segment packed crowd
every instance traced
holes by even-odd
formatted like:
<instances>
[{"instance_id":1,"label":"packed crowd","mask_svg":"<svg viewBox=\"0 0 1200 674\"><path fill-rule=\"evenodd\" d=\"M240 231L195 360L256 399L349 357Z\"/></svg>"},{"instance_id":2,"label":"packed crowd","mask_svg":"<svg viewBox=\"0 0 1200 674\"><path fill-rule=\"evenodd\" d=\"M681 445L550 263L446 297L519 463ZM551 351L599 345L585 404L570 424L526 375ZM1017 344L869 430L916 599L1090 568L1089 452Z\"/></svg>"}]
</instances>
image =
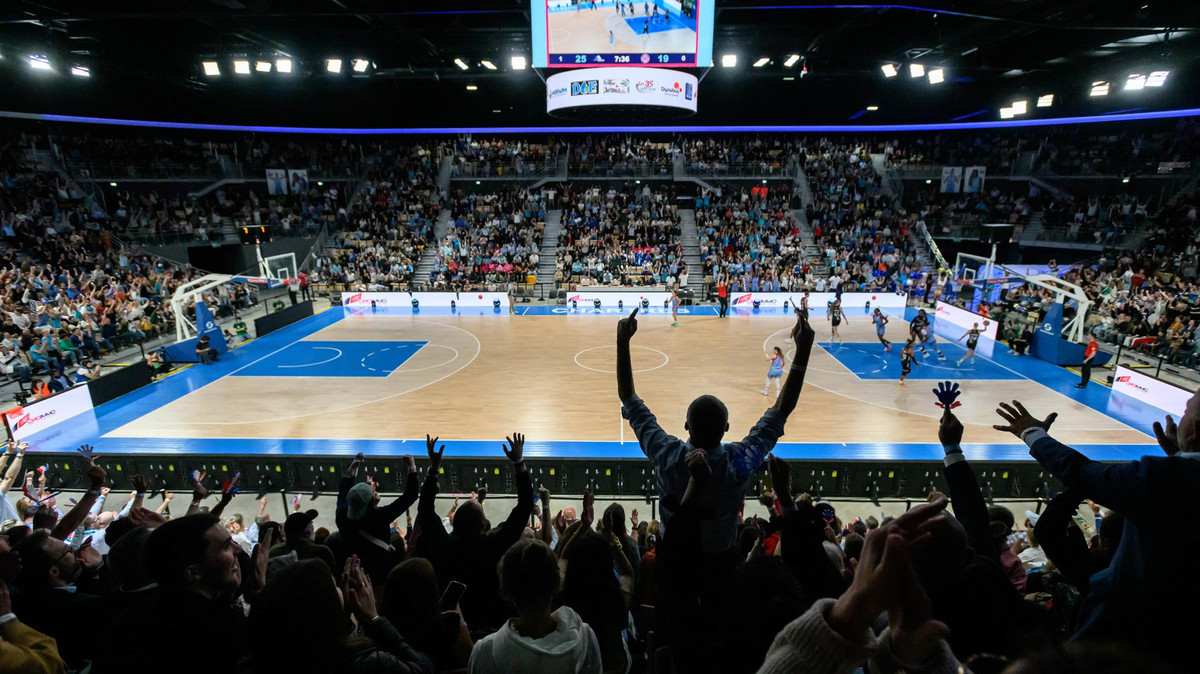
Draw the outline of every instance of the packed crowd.
<instances>
[{"instance_id":1,"label":"packed crowd","mask_svg":"<svg viewBox=\"0 0 1200 674\"><path fill-rule=\"evenodd\" d=\"M506 288L510 283L525 283L530 275L536 274L546 215L543 194L521 188L504 190L491 194L458 193L450 204L450 227L434 251L433 266L426 284L433 289L460 289L479 286L494 290Z\"/></svg>"},{"instance_id":2,"label":"packed crowd","mask_svg":"<svg viewBox=\"0 0 1200 674\"><path fill-rule=\"evenodd\" d=\"M563 195L563 213L555 263L555 282L586 285L654 286L658 285L687 287L689 271L682 258L680 219L673 189L626 184L620 191L616 186L566 186Z\"/></svg>"},{"instance_id":3,"label":"packed crowd","mask_svg":"<svg viewBox=\"0 0 1200 674\"><path fill-rule=\"evenodd\" d=\"M1116 194L1093 194L1081 199L1053 199L1044 207L1043 216L1047 236L1062 240L1103 245L1115 245L1121 243L1131 233L1137 230L1156 209L1153 197L1129 193Z\"/></svg>"},{"instance_id":4,"label":"packed crowd","mask_svg":"<svg viewBox=\"0 0 1200 674\"><path fill-rule=\"evenodd\" d=\"M849 280L850 288L890 289L907 284L920 270L912 227L916 219L890 205L881 192L881 176L874 170L867 148L860 144L848 145L824 139L806 151L806 171L813 200L805 209L818 248L823 252L825 264L838 284Z\"/></svg>"},{"instance_id":5,"label":"packed crowd","mask_svg":"<svg viewBox=\"0 0 1200 674\"><path fill-rule=\"evenodd\" d=\"M414 271L423 251L433 243L433 230L442 199L435 185L439 148L416 143L383 145L374 148L368 174L347 209L340 209L331 229L331 240L313 266L314 283L322 280L346 290L384 291L406 289L412 284Z\"/></svg>"},{"instance_id":6,"label":"packed crowd","mask_svg":"<svg viewBox=\"0 0 1200 674\"><path fill-rule=\"evenodd\" d=\"M711 195L701 195L696 202L696 215L704 277L725 284L730 292L784 292L806 288L815 272L805 254L805 246L794 218L789 209L792 192L788 188L757 188L717 198Z\"/></svg>"},{"instance_id":7,"label":"packed crowd","mask_svg":"<svg viewBox=\"0 0 1200 674\"><path fill-rule=\"evenodd\" d=\"M10 444L0 462L0 493L20 483L24 495L6 507L0 541L0 660L9 672L120 671L133 662L165 663L180 672L211 671L215 663L237 672L625 672L656 671L778 673L876 671L961 672L1187 672L1191 665L1190 625L1162 603L1200 599L1200 586L1190 572L1192 538L1167 517L1197 496L1200 396L1192 398L1182 419L1153 426L1163 454L1116 466L1093 461L1051 436L1056 413L1038 419L1019 402L1000 403L996 427L1028 445L1031 456L1066 487L1036 513L989 505L971 462L970 435L953 411L961 390L947 381L933 391L944 412L928 429L944 449L943 488L900 516L849 521L830 502L792 492L792 467L770 453L789 425L806 424L801 390L816 334L802 315L790 333L797 349L778 397L744 438L728 441L728 410L717 396L701 395L687 408L686 440L665 431L637 392L630 354L638 327L635 313L616 324L617 397L645 455L656 469L657 516L647 521L585 493L582 511L556 506L552 493L535 485L524 457L525 436L515 432L502 447L517 498L502 521L489 522L479 494L443 514L438 507L445 444L427 436L425 466L404 455L403 494L382 500L363 455L353 458L338 484L334 530L313 528L317 510L302 510L298 497L282 524L266 516L265 499L254 518L226 513L241 488L237 474L210 493L205 473L193 472L188 508L138 474L129 479L133 490L123 508L105 503L118 487L88 445L78 449L90 488L67 508L29 466L24 445ZM746 494L765 472L770 489L759 496L770 517L742 517ZM160 616L151 638L129 638L129 629L147 616Z\"/></svg>"},{"instance_id":8,"label":"packed crowd","mask_svg":"<svg viewBox=\"0 0 1200 674\"><path fill-rule=\"evenodd\" d=\"M483 177L530 176L545 172L553 163L560 149L555 145L519 139L476 139L470 135L456 141L453 145L452 177Z\"/></svg>"},{"instance_id":9,"label":"packed crowd","mask_svg":"<svg viewBox=\"0 0 1200 674\"><path fill-rule=\"evenodd\" d=\"M1003 133L985 133L973 134L945 132L932 136L909 136L884 142L881 149L887 166L902 171L913 169L927 170L931 166L985 166L990 173L1010 174L1020 152L1029 150L1030 139L1019 133L1007 131Z\"/></svg>"},{"instance_id":10,"label":"packed crowd","mask_svg":"<svg viewBox=\"0 0 1200 674\"><path fill-rule=\"evenodd\" d=\"M638 139L628 135L590 135L570 139L569 169L572 175L611 176L657 176L672 175L676 144L665 139Z\"/></svg>"},{"instance_id":11,"label":"packed crowd","mask_svg":"<svg viewBox=\"0 0 1200 674\"><path fill-rule=\"evenodd\" d=\"M788 171L795 156L802 153L799 142L779 136L746 138L740 137L704 138L685 137L679 141L685 164L694 170L720 175L729 174L770 176L781 175Z\"/></svg>"}]
</instances>

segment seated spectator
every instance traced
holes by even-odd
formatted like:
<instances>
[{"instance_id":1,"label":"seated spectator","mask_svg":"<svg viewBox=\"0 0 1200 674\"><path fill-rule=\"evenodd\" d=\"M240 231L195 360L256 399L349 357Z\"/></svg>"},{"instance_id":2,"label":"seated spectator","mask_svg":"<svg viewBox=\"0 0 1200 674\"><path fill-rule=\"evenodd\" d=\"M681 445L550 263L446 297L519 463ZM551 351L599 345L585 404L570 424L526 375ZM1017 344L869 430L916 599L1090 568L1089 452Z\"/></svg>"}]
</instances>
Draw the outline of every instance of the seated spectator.
<instances>
[{"instance_id":1,"label":"seated spectator","mask_svg":"<svg viewBox=\"0 0 1200 674\"><path fill-rule=\"evenodd\" d=\"M31 368L21 360L17 352L12 349L8 344L0 345L0 372L11 375L15 375L20 382L29 382L31 375Z\"/></svg>"},{"instance_id":2,"label":"seated spectator","mask_svg":"<svg viewBox=\"0 0 1200 674\"><path fill-rule=\"evenodd\" d=\"M562 606L552 613L551 609L560 581L557 556L541 541L521 540L514 544L504 553L498 570L501 590L512 603L518 616L509 620L495 633L476 643L471 654L469 670L474 674L484 674L521 671L555 674L597 674L603 671L599 644L593 631L570 607Z\"/></svg>"},{"instance_id":3,"label":"seated spectator","mask_svg":"<svg viewBox=\"0 0 1200 674\"><path fill-rule=\"evenodd\" d=\"M56 368L51 371L48 381L48 385L52 393L58 393L66 390L74 386L75 383L71 376Z\"/></svg>"},{"instance_id":4,"label":"seated spectator","mask_svg":"<svg viewBox=\"0 0 1200 674\"><path fill-rule=\"evenodd\" d=\"M219 360L219 355L217 350L210 345L210 335L204 334L199 337L195 346L195 352L200 362L207 365L215 361Z\"/></svg>"},{"instance_id":5,"label":"seated spectator","mask_svg":"<svg viewBox=\"0 0 1200 674\"><path fill-rule=\"evenodd\" d=\"M95 363L89 358L84 358L77 373L78 381L93 381L97 379L101 376L101 369L100 365Z\"/></svg>"}]
</instances>

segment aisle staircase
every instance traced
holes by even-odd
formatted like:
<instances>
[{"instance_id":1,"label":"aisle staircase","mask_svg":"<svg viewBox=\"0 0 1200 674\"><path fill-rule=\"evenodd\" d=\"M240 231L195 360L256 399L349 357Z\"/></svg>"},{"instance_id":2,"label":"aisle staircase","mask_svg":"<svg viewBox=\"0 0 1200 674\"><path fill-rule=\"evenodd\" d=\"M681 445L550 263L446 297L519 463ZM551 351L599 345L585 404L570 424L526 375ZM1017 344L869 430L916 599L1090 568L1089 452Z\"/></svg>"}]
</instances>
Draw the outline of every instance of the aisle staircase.
<instances>
[{"instance_id":1,"label":"aisle staircase","mask_svg":"<svg viewBox=\"0 0 1200 674\"><path fill-rule=\"evenodd\" d=\"M687 288L695 293L695 298L703 299L704 281L704 273L699 248L699 235L694 209L680 209L678 213L680 218L681 232L681 243L683 250L683 260L687 266L689 275Z\"/></svg>"},{"instance_id":2,"label":"aisle staircase","mask_svg":"<svg viewBox=\"0 0 1200 674\"><path fill-rule=\"evenodd\" d=\"M427 244L414 270L413 279L415 285L419 287L427 282L430 274L433 270L438 248L449 227L450 213L447 209L440 211L434 225L434 242Z\"/></svg>"},{"instance_id":3,"label":"aisle staircase","mask_svg":"<svg viewBox=\"0 0 1200 674\"><path fill-rule=\"evenodd\" d=\"M542 244L538 252L539 256L539 263L537 273L537 283L553 283L556 266L556 258L558 238L562 230L562 209L547 210Z\"/></svg>"}]
</instances>

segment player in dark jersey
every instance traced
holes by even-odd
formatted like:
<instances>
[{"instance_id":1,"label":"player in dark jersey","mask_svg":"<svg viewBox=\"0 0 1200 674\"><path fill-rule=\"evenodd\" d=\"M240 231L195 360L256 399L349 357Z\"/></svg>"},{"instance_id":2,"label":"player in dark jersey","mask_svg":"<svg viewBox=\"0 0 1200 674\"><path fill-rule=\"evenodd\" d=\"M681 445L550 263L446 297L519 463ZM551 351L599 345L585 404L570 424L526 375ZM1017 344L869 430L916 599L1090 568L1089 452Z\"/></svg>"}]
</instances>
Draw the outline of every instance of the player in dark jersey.
<instances>
[{"instance_id":1,"label":"player in dark jersey","mask_svg":"<svg viewBox=\"0 0 1200 674\"><path fill-rule=\"evenodd\" d=\"M979 337L982 332L978 323L974 323L973 328L967 331L964 335L959 338L960 341L965 338L967 339L967 353L962 359L958 360L956 364L960 367L963 362L969 358L972 365L976 364L974 356L976 347L978 343ZM985 329L987 324L985 321Z\"/></svg>"},{"instance_id":2,"label":"player in dark jersey","mask_svg":"<svg viewBox=\"0 0 1200 674\"><path fill-rule=\"evenodd\" d=\"M875 325L878 339L885 346L884 351L887 352L892 348L892 343L885 338L885 327L888 322L888 318L884 316L879 308L875 308L872 317L872 321Z\"/></svg>"},{"instance_id":3,"label":"player in dark jersey","mask_svg":"<svg viewBox=\"0 0 1200 674\"><path fill-rule=\"evenodd\" d=\"M902 371L898 387L905 387L905 380L910 373L914 365L919 366L919 362L915 360L913 348L914 340L910 339L904 346L901 351L900 355Z\"/></svg>"},{"instance_id":4,"label":"player in dark jersey","mask_svg":"<svg viewBox=\"0 0 1200 674\"><path fill-rule=\"evenodd\" d=\"M838 333L838 328L844 320L848 323L848 320L845 315L840 302L835 300L830 305L827 318L831 323L831 341L836 341L840 344L842 341Z\"/></svg>"},{"instance_id":5,"label":"player in dark jersey","mask_svg":"<svg viewBox=\"0 0 1200 674\"><path fill-rule=\"evenodd\" d=\"M929 317L924 309L920 309L916 317L910 322L910 337L920 340L921 335L925 328L929 327L930 321Z\"/></svg>"}]
</instances>

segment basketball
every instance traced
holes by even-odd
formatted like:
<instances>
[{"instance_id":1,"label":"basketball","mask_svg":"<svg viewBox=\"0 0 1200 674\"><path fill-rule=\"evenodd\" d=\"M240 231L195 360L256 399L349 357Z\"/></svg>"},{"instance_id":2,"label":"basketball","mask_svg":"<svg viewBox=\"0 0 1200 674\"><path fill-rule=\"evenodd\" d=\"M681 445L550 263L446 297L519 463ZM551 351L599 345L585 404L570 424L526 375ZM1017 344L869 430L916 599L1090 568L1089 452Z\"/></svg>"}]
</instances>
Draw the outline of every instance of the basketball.
<instances>
[{"instance_id":1,"label":"basketball","mask_svg":"<svg viewBox=\"0 0 1200 674\"><path fill-rule=\"evenodd\" d=\"M483 295L481 294L479 294L478 297L478 299L483 299Z\"/></svg>"}]
</instances>

